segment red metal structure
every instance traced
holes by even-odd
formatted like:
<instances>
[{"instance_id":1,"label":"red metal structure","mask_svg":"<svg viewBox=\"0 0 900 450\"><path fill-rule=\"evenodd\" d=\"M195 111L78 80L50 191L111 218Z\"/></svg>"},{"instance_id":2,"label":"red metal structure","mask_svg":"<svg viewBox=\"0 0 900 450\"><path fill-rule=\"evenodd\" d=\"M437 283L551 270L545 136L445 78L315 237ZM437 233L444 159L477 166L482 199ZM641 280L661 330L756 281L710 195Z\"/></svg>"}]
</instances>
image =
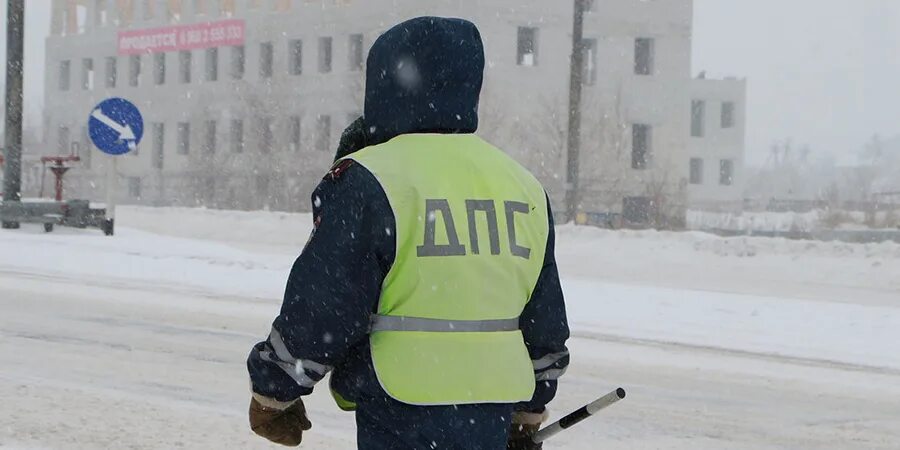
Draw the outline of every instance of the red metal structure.
<instances>
[{"instance_id":1,"label":"red metal structure","mask_svg":"<svg viewBox=\"0 0 900 450\"><path fill-rule=\"evenodd\" d=\"M55 177L55 199L58 203L62 201L63 183L63 176L71 167L66 167L66 163L72 163L79 162L80 158L74 154L69 156L47 156L41 157L42 164L46 164L51 163L50 169L53 173Z\"/></svg>"}]
</instances>

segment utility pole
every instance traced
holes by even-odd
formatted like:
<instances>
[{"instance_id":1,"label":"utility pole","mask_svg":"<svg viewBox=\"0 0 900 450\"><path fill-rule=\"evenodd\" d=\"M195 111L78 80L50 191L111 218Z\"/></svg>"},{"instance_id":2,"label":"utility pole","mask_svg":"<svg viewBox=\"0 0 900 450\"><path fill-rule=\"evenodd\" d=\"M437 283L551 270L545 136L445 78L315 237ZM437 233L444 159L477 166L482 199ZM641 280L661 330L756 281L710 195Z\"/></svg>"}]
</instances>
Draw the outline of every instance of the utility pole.
<instances>
[{"instance_id":1,"label":"utility pole","mask_svg":"<svg viewBox=\"0 0 900 450\"><path fill-rule=\"evenodd\" d=\"M584 52L583 29L586 0L574 0L573 39L570 73L567 154L566 193L565 201L566 205L567 221L573 221L577 212L579 193L579 169L581 138L581 109L583 78Z\"/></svg>"},{"instance_id":2,"label":"utility pole","mask_svg":"<svg viewBox=\"0 0 900 450\"><path fill-rule=\"evenodd\" d=\"M23 84L24 0L7 0L7 51L6 78L5 141L3 197L3 202L21 202L22 123L23 119ZM3 221L1 227L5 229L14 229L19 227L19 223Z\"/></svg>"}]
</instances>

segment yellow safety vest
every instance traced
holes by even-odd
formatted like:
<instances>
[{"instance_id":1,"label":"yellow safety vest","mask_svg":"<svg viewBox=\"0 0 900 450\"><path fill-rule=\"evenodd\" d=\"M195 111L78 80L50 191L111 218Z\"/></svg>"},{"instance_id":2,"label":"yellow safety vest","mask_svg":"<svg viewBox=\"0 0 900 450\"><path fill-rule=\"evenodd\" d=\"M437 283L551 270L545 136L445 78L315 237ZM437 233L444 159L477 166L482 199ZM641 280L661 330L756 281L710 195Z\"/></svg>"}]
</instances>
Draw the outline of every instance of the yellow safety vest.
<instances>
[{"instance_id":1,"label":"yellow safety vest","mask_svg":"<svg viewBox=\"0 0 900 450\"><path fill-rule=\"evenodd\" d=\"M386 143L367 148L347 156L371 171L385 192L396 222L396 258L383 284L376 315L372 319L370 340L373 363L380 384L391 397L409 405L438 405L517 402L531 399L535 384L533 368L519 328L519 317L531 296L543 265L549 230L549 220L545 193L539 182L512 158L475 135L414 134L399 136Z\"/></svg>"}]
</instances>

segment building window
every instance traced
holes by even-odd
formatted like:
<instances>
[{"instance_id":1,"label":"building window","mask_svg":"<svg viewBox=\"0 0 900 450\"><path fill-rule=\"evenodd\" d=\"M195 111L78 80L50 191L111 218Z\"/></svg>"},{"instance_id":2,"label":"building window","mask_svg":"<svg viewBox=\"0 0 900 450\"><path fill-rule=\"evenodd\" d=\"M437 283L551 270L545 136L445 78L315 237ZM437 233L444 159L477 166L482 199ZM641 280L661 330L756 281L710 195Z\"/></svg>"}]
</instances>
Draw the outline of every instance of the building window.
<instances>
[{"instance_id":1,"label":"building window","mask_svg":"<svg viewBox=\"0 0 900 450\"><path fill-rule=\"evenodd\" d=\"M231 17L234 15L236 8L236 0L222 0L221 11L222 15L226 17Z\"/></svg>"},{"instance_id":2,"label":"building window","mask_svg":"<svg viewBox=\"0 0 900 450\"><path fill-rule=\"evenodd\" d=\"M57 141L58 149L58 154L63 155L68 154L69 152L70 132L68 127L64 126L60 126L58 130L58 143Z\"/></svg>"},{"instance_id":3,"label":"building window","mask_svg":"<svg viewBox=\"0 0 900 450\"><path fill-rule=\"evenodd\" d=\"M705 109L706 103L702 100L693 100L691 110L691 137L703 137L705 133Z\"/></svg>"},{"instance_id":4,"label":"building window","mask_svg":"<svg viewBox=\"0 0 900 450\"><path fill-rule=\"evenodd\" d=\"M294 75L302 75L302 61L303 45L302 40L296 39L288 41L288 59L289 67L288 65L289 74Z\"/></svg>"},{"instance_id":5,"label":"building window","mask_svg":"<svg viewBox=\"0 0 900 450\"><path fill-rule=\"evenodd\" d=\"M115 88L117 84L117 63L118 59L115 57L106 57L106 82L105 84L107 88Z\"/></svg>"},{"instance_id":6,"label":"building window","mask_svg":"<svg viewBox=\"0 0 900 450\"><path fill-rule=\"evenodd\" d=\"M320 151L328 151L329 149L331 138L331 116L325 115L321 115L317 117L317 124L316 143L315 148Z\"/></svg>"},{"instance_id":7,"label":"building window","mask_svg":"<svg viewBox=\"0 0 900 450\"><path fill-rule=\"evenodd\" d=\"M654 55L655 39L651 38L637 38L635 41L635 61L634 66L635 74L640 75L652 75L654 68Z\"/></svg>"},{"instance_id":8,"label":"building window","mask_svg":"<svg viewBox=\"0 0 900 450\"><path fill-rule=\"evenodd\" d=\"M699 158L690 158L690 172L689 176L690 184L698 185L703 184L703 159Z\"/></svg>"},{"instance_id":9,"label":"building window","mask_svg":"<svg viewBox=\"0 0 900 450\"><path fill-rule=\"evenodd\" d=\"M290 117L289 135L290 151L297 151L300 149L301 141L301 119L299 115Z\"/></svg>"},{"instance_id":10,"label":"building window","mask_svg":"<svg viewBox=\"0 0 900 450\"><path fill-rule=\"evenodd\" d=\"M319 48L318 67L320 73L330 73L332 70L332 37L320 37L318 41Z\"/></svg>"},{"instance_id":11,"label":"building window","mask_svg":"<svg viewBox=\"0 0 900 450\"><path fill-rule=\"evenodd\" d=\"M537 49L538 29L530 27L519 27L518 30L517 64L521 66L537 66Z\"/></svg>"},{"instance_id":12,"label":"building window","mask_svg":"<svg viewBox=\"0 0 900 450\"><path fill-rule=\"evenodd\" d=\"M153 141L153 159L152 164L154 169L163 169L164 163L164 150L165 128L163 123L153 123L152 127Z\"/></svg>"},{"instance_id":13,"label":"building window","mask_svg":"<svg viewBox=\"0 0 900 450\"><path fill-rule=\"evenodd\" d=\"M245 71L245 46L233 46L231 49L231 57L230 74L233 79L242 79Z\"/></svg>"},{"instance_id":14,"label":"building window","mask_svg":"<svg viewBox=\"0 0 900 450\"><path fill-rule=\"evenodd\" d=\"M273 137L272 122L271 118L266 117L262 117L257 120L257 133L259 141L259 148L262 153L271 153L273 142Z\"/></svg>"},{"instance_id":15,"label":"building window","mask_svg":"<svg viewBox=\"0 0 900 450\"><path fill-rule=\"evenodd\" d=\"M721 119L721 128L725 129L733 127L735 122L735 102L722 102Z\"/></svg>"},{"instance_id":16,"label":"building window","mask_svg":"<svg viewBox=\"0 0 900 450\"><path fill-rule=\"evenodd\" d=\"M214 120L208 120L205 125L205 129L204 150L207 154L211 154L215 153L216 149L217 141L217 122Z\"/></svg>"},{"instance_id":17,"label":"building window","mask_svg":"<svg viewBox=\"0 0 900 450\"><path fill-rule=\"evenodd\" d=\"M141 177L128 177L128 188L129 196L134 199L140 199L141 195Z\"/></svg>"},{"instance_id":18,"label":"building window","mask_svg":"<svg viewBox=\"0 0 900 450\"><path fill-rule=\"evenodd\" d=\"M720 161L720 179L719 181L720 185L729 186L733 184L733 161L729 159L725 159Z\"/></svg>"},{"instance_id":19,"label":"building window","mask_svg":"<svg viewBox=\"0 0 900 450\"><path fill-rule=\"evenodd\" d=\"M218 48L210 48L205 50L205 80L208 82L214 82L218 80L218 60L219 62L218 53L219 55Z\"/></svg>"},{"instance_id":20,"label":"building window","mask_svg":"<svg viewBox=\"0 0 900 450\"><path fill-rule=\"evenodd\" d=\"M183 84L189 84L191 81L192 51L179 51L179 64L180 82Z\"/></svg>"},{"instance_id":21,"label":"building window","mask_svg":"<svg viewBox=\"0 0 900 450\"><path fill-rule=\"evenodd\" d=\"M129 58L129 85L133 87L140 87L141 63L141 55L131 55Z\"/></svg>"},{"instance_id":22,"label":"building window","mask_svg":"<svg viewBox=\"0 0 900 450\"><path fill-rule=\"evenodd\" d=\"M95 5L94 8L94 20L97 25L102 27L107 25L108 18L107 5L107 0L94 0Z\"/></svg>"},{"instance_id":23,"label":"building window","mask_svg":"<svg viewBox=\"0 0 900 450\"><path fill-rule=\"evenodd\" d=\"M168 21L173 22L180 22L182 13L182 2L178 1L164 0L161 8L165 8Z\"/></svg>"},{"instance_id":24,"label":"building window","mask_svg":"<svg viewBox=\"0 0 900 450\"><path fill-rule=\"evenodd\" d=\"M632 168L639 170L646 169L649 165L652 148L652 126L644 124L632 124Z\"/></svg>"},{"instance_id":25,"label":"building window","mask_svg":"<svg viewBox=\"0 0 900 450\"><path fill-rule=\"evenodd\" d=\"M177 150L178 154L187 155L190 150L190 123L182 122L177 124Z\"/></svg>"},{"instance_id":26,"label":"building window","mask_svg":"<svg viewBox=\"0 0 900 450\"><path fill-rule=\"evenodd\" d=\"M260 44L260 77L265 78L271 77L273 73L273 44L270 42L265 42Z\"/></svg>"},{"instance_id":27,"label":"building window","mask_svg":"<svg viewBox=\"0 0 900 450\"><path fill-rule=\"evenodd\" d=\"M62 91L68 91L70 87L71 63L68 59L60 62L59 73L59 89Z\"/></svg>"},{"instance_id":28,"label":"building window","mask_svg":"<svg viewBox=\"0 0 900 450\"><path fill-rule=\"evenodd\" d=\"M92 90L94 86L94 70L93 59L89 58L82 59L82 90Z\"/></svg>"},{"instance_id":29,"label":"building window","mask_svg":"<svg viewBox=\"0 0 900 450\"><path fill-rule=\"evenodd\" d=\"M166 73L166 53L156 53L154 56L154 81L156 85L162 85L165 83Z\"/></svg>"},{"instance_id":30,"label":"building window","mask_svg":"<svg viewBox=\"0 0 900 450\"><path fill-rule=\"evenodd\" d=\"M151 0L143 0L143 20L148 21L154 18L153 1Z\"/></svg>"},{"instance_id":31,"label":"building window","mask_svg":"<svg viewBox=\"0 0 900 450\"><path fill-rule=\"evenodd\" d=\"M596 80L597 62L597 39L586 39L582 41L583 61L583 66L582 81L584 85L594 85Z\"/></svg>"},{"instance_id":32,"label":"building window","mask_svg":"<svg viewBox=\"0 0 900 450\"><path fill-rule=\"evenodd\" d=\"M351 34L349 37L348 49L349 57L348 66L350 71L361 71L363 67L363 34Z\"/></svg>"},{"instance_id":33,"label":"building window","mask_svg":"<svg viewBox=\"0 0 900 450\"><path fill-rule=\"evenodd\" d=\"M239 119L236 119L231 121L230 137L231 149L233 153L242 153L244 148L244 126L243 121Z\"/></svg>"}]
</instances>

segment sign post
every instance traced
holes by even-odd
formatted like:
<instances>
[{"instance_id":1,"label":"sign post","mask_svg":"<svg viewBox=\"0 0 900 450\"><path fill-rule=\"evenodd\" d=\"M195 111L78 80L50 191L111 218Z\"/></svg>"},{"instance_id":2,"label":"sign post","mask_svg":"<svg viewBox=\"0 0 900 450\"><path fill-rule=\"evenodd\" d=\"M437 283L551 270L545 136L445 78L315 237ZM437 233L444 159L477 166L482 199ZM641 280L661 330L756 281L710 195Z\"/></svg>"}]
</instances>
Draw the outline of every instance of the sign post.
<instances>
[{"instance_id":1,"label":"sign post","mask_svg":"<svg viewBox=\"0 0 900 450\"><path fill-rule=\"evenodd\" d=\"M103 229L105 234L110 235L114 234L115 208L115 202L117 186L117 156L126 154L136 149L143 136L144 126L143 118L140 112L134 104L122 98L110 98L97 105L91 112L88 121L89 134L92 141L99 150L109 155L106 184L107 192L106 219Z\"/></svg>"}]
</instances>

